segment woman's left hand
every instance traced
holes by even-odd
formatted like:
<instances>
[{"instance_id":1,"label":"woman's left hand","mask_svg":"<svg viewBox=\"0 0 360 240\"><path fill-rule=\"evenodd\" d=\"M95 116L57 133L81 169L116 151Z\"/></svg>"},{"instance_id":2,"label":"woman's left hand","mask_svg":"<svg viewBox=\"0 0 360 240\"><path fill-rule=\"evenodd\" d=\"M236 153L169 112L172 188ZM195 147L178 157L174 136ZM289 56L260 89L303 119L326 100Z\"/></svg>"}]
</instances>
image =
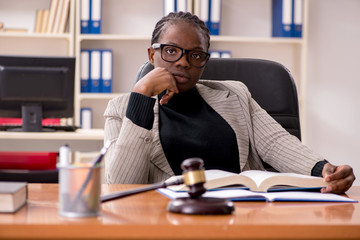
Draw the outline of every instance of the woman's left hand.
<instances>
[{"instance_id":1,"label":"woman's left hand","mask_svg":"<svg viewBox=\"0 0 360 240\"><path fill-rule=\"evenodd\" d=\"M355 179L355 175L354 175L352 167L348 166L349 165L336 166L329 163L324 164L323 172L323 176L325 180L329 185L321 190L322 193L334 193L341 194L346 192L352 185Z\"/></svg>"}]
</instances>

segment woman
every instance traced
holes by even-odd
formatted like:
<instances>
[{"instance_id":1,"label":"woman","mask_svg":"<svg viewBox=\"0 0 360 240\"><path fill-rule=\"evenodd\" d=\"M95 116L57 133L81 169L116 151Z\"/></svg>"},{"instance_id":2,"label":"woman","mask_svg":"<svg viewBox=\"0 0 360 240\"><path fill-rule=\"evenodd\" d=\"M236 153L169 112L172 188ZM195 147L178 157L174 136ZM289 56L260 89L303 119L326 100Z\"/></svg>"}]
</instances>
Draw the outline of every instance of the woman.
<instances>
[{"instance_id":1,"label":"woman","mask_svg":"<svg viewBox=\"0 0 360 240\"><path fill-rule=\"evenodd\" d=\"M181 174L180 163L191 156L203 158L206 169L219 169L236 172L252 169L264 169L260 158L281 172L292 172L310 175L324 176L325 180L332 183L321 191L342 193L349 189L355 179L351 166L334 166L302 144L297 138L291 135L266 113L252 98L245 85L237 81L208 81L199 79L209 58L208 52L210 43L209 31L199 18L189 13L171 13L156 24L152 37L151 46L148 50L149 61L154 65L154 69L137 82L130 94L118 97L110 101L105 113L105 141L115 139L116 143L112 145L106 157L106 179L108 183L152 183L162 181L175 174Z\"/></svg>"}]
</instances>

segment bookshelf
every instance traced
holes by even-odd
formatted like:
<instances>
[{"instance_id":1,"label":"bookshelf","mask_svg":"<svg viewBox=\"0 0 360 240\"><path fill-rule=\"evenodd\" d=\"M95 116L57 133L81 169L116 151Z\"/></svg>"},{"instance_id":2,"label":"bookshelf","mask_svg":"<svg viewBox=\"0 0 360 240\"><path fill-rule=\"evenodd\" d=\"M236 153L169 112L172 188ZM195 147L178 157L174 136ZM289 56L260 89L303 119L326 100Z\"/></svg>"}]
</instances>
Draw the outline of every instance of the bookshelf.
<instances>
[{"instance_id":1,"label":"bookshelf","mask_svg":"<svg viewBox=\"0 0 360 240\"><path fill-rule=\"evenodd\" d=\"M103 113L107 105L108 100L121 94L131 91L134 83L136 74L141 64L147 61L147 49L150 44L151 33L156 23L163 15L163 0L135 0L130 2L125 0L103 0L102 11L102 34L83 34L79 33L80 25L80 19L79 15L80 3L77 2L75 49L75 54L78 60L81 48L111 48L113 52L113 93L109 94L99 93L81 93L77 85L77 111L79 112L81 107L91 107L93 111L93 124L95 128L102 128L104 124ZM305 96L306 76L306 67L305 63L307 47L307 22L308 0L304 0L303 38L271 38L271 0L222 0L221 34L217 36L211 36L211 50L230 50L233 57L246 57L270 59L281 63L287 67L293 75L297 85L301 107L301 119L304 119L304 109L303 100ZM80 82L79 70L75 79ZM304 130L306 123L301 123ZM79 117L75 122L79 123Z\"/></svg>"},{"instance_id":2,"label":"bookshelf","mask_svg":"<svg viewBox=\"0 0 360 240\"><path fill-rule=\"evenodd\" d=\"M4 23L4 28L18 29L18 28L27 30L27 32L6 32L0 31L0 54L5 55L13 55L17 54L19 55L56 56L74 56L74 30L75 8L75 0L70 0L69 14L67 28L65 33L35 33L34 31L36 18L36 9L46 9L50 7L50 0L33 0L29 1L23 0L15 0L11 1L5 0L0 0L0 22Z\"/></svg>"},{"instance_id":3,"label":"bookshelf","mask_svg":"<svg viewBox=\"0 0 360 240\"><path fill-rule=\"evenodd\" d=\"M136 74L139 68L147 59L147 49L150 44L151 34L156 22L163 16L163 0L102 0L102 34L80 34L80 0L70 0L69 22L66 33L54 34L34 33L35 15L36 10L40 8L49 8L51 0L0 0L0 21L11 27L29 28L28 33L0 32L0 54L45 55L76 56L75 97L75 115L74 120L75 124L80 125L80 108L90 106L93 110L93 128L102 129L104 125L103 114L109 100L117 96L131 91L134 83ZM233 57L241 58L246 57L270 59L281 63L287 67L293 75L298 88L303 132L306 127L304 98L306 97L306 66L305 62L307 49L307 32L308 0L304 0L303 38L271 38L271 0L222 0L221 32L219 36L211 36L211 50L230 50ZM109 48L113 50L113 93L80 93L80 51L84 48Z\"/></svg>"},{"instance_id":4,"label":"bookshelf","mask_svg":"<svg viewBox=\"0 0 360 240\"><path fill-rule=\"evenodd\" d=\"M38 9L50 9L52 0L0 0L0 21L5 28L26 29L26 32L14 31L6 32L0 30L0 55L7 55L45 56L75 56L75 0L70 0L67 25L64 33L35 33L36 13ZM0 132L0 151L57 151L62 144L67 143L71 145L73 150L92 151L97 151L102 148L103 140L103 131L94 129L90 131L82 131L74 133L67 132L45 133Z\"/></svg>"}]
</instances>

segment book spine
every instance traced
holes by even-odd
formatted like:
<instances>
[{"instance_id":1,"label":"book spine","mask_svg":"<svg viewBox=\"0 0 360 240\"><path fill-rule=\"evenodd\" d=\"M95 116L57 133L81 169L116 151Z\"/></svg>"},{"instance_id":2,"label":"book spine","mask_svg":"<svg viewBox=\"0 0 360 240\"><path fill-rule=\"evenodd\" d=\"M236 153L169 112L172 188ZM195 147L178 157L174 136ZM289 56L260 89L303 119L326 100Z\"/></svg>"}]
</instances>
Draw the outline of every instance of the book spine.
<instances>
[{"instance_id":1,"label":"book spine","mask_svg":"<svg viewBox=\"0 0 360 240\"><path fill-rule=\"evenodd\" d=\"M231 58L232 56L231 51L226 50L222 50L224 51L221 51L221 58Z\"/></svg>"},{"instance_id":2,"label":"book spine","mask_svg":"<svg viewBox=\"0 0 360 240\"><path fill-rule=\"evenodd\" d=\"M63 8L61 10L61 14L60 18L59 27L57 31L57 33L64 33L65 31L66 25L68 18L69 12L70 0L63 0L64 2Z\"/></svg>"},{"instance_id":3,"label":"book spine","mask_svg":"<svg viewBox=\"0 0 360 240\"><path fill-rule=\"evenodd\" d=\"M64 0L59 0L59 2L56 9L56 15L54 20L54 24L51 30L51 33L58 33L62 11L64 4Z\"/></svg>"},{"instance_id":4,"label":"book spine","mask_svg":"<svg viewBox=\"0 0 360 240\"><path fill-rule=\"evenodd\" d=\"M200 0L200 13L199 18L205 23L209 30L210 30L210 17L209 0Z\"/></svg>"},{"instance_id":5,"label":"book spine","mask_svg":"<svg viewBox=\"0 0 360 240\"><path fill-rule=\"evenodd\" d=\"M96 93L100 92L100 88L101 68L101 51L99 50L94 50L94 49L90 51L90 92L95 93Z\"/></svg>"},{"instance_id":6,"label":"book spine","mask_svg":"<svg viewBox=\"0 0 360 240\"><path fill-rule=\"evenodd\" d=\"M90 32L89 27L90 29L90 0L81 0L80 5L81 3L80 10L80 18L81 32L82 34L86 34Z\"/></svg>"},{"instance_id":7,"label":"book spine","mask_svg":"<svg viewBox=\"0 0 360 240\"><path fill-rule=\"evenodd\" d=\"M302 36L303 17L303 0L293 0L293 22L293 37L301 38Z\"/></svg>"},{"instance_id":8,"label":"book spine","mask_svg":"<svg viewBox=\"0 0 360 240\"><path fill-rule=\"evenodd\" d=\"M44 14L44 10L43 9L39 9L36 11L36 15L35 26L34 33L40 33L42 28L43 18Z\"/></svg>"},{"instance_id":9,"label":"book spine","mask_svg":"<svg viewBox=\"0 0 360 240\"><path fill-rule=\"evenodd\" d=\"M59 2L59 0L51 0L49 16L49 20L47 26L46 33L52 33L52 29L53 29L56 16L58 4Z\"/></svg>"},{"instance_id":10,"label":"book spine","mask_svg":"<svg viewBox=\"0 0 360 240\"><path fill-rule=\"evenodd\" d=\"M292 0L272 0L272 36L275 37L291 37L292 35L292 21L293 17L292 10Z\"/></svg>"},{"instance_id":11,"label":"book spine","mask_svg":"<svg viewBox=\"0 0 360 240\"><path fill-rule=\"evenodd\" d=\"M232 56L231 51L225 50L211 50L210 53L210 57L213 58L231 58Z\"/></svg>"},{"instance_id":12,"label":"book spine","mask_svg":"<svg viewBox=\"0 0 360 240\"><path fill-rule=\"evenodd\" d=\"M100 84L102 88L101 92L107 93L111 93L112 91L112 87L113 71L113 59L112 50L108 49L104 49L100 52L102 53L101 60L101 84Z\"/></svg>"},{"instance_id":13,"label":"book spine","mask_svg":"<svg viewBox=\"0 0 360 240\"><path fill-rule=\"evenodd\" d=\"M189 12L194 13L194 1L192 0L187 0L187 7L186 11Z\"/></svg>"},{"instance_id":14,"label":"book spine","mask_svg":"<svg viewBox=\"0 0 360 240\"><path fill-rule=\"evenodd\" d=\"M81 128L84 129L91 129L92 127L92 109L90 108L81 108L80 120Z\"/></svg>"},{"instance_id":15,"label":"book spine","mask_svg":"<svg viewBox=\"0 0 360 240\"><path fill-rule=\"evenodd\" d=\"M100 34L101 32L101 25L102 17L101 13L102 5L102 0L92 0L90 1L91 5L90 10L91 10L90 17L90 32L88 33L95 34Z\"/></svg>"},{"instance_id":16,"label":"book spine","mask_svg":"<svg viewBox=\"0 0 360 240\"><path fill-rule=\"evenodd\" d=\"M49 17L50 11L49 9L45 9L43 15L42 22L41 27L42 25L40 32L42 33L46 33L47 27L49 21Z\"/></svg>"},{"instance_id":17,"label":"book spine","mask_svg":"<svg viewBox=\"0 0 360 240\"><path fill-rule=\"evenodd\" d=\"M209 0L209 8L210 14L209 12L210 18L210 22L209 27L210 35L218 35L220 34L220 30L221 12L221 0Z\"/></svg>"},{"instance_id":18,"label":"book spine","mask_svg":"<svg viewBox=\"0 0 360 240\"><path fill-rule=\"evenodd\" d=\"M163 15L165 16L172 12L175 12L176 10L176 0L163 0Z\"/></svg>"},{"instance_id":19,"label":"book spine","mask_svg":"<svg viewBox=\"0 0 360 240\"><path fill-rule=\"evenodd\" d=\"M91 64L90 59L90 51L91 50L83 49L81 51L80 58L81 60L80 65L80 71L81 87L81 91L82 93L86 93L90 91L90 83L89 85L90 79L90 68Z\"/></svg>"},{"instance_id":20,"label":"book spine","mask_svg":"<svg viewBox=\"0 0 360 240\"><path fill-rule=\"evenodd\" d=\"M176 12L181 12L179 11L186 12L187 10L187 0L176 0Z\"/></svg>"}]
</instances>

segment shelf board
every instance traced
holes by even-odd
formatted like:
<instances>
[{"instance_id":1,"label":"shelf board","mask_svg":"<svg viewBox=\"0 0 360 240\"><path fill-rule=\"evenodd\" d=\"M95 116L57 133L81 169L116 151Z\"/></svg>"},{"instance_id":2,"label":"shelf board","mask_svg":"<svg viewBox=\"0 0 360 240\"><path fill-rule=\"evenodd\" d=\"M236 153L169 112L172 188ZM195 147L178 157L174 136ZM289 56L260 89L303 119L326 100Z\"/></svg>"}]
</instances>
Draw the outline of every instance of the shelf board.
<instances>
[{"instance_id":1,"label":"shelf board","mask_svg":"<svg viewBox=\"0 0 360 240\"><path fill-rule=\"evenodd\" d=\"M63 39L69 39L71 38L71 34L69 33L57 34L39 33L35 33L17 32L0 32L0 37L5 37L28 38L39 38L50 39L48 38L56 39L54 38Z\"/></svg>"},{"instance_id":2,"label":"shelf board","mask_svg":"<svg viewBox=\"0 0 360 240\"><path fill-rule=\"evenodd\" d=\"M124 93L81 93L79 96L80 101L83 100L109 100L121 95L126 94Z\"/></svg>"},{"instance_id":3,"label":"shelf board","mask_svg":"<svg viewBox=\"0 0 360 240\"><path fill-rule=\"evenodd\" d=\"M39 140L87 140L103 140L104 134L104 133L103 129L91 129L89 130L79 129L74 132L12 132L4 131L6 132L1 132L0 137L0 139L19 139L30 140L34 139Z\"/></svg>"}]
</instances>

